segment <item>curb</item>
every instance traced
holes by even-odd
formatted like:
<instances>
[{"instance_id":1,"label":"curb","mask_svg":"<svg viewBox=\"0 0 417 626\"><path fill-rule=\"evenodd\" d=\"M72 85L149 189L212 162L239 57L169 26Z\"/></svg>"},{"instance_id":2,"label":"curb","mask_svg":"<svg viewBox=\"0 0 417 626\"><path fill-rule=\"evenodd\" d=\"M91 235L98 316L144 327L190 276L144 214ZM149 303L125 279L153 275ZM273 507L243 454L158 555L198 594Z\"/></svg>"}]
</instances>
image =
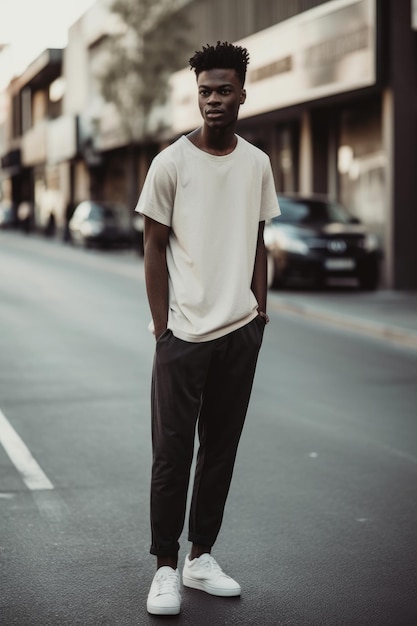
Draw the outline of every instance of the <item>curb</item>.
<instances>
[{"instance_id":1,"label":"curb","mask_svg":"<svg viewBox=\"0 0 417 626\"><path fill-rule=\"evenodd\" d=\"M286 300L276 300L270 299L268 302L268 308L278 312L305 318L316 321L323 324L329 324L335 327L351 331L360 334L382 339L396 345L417 351L417 332L407 330L403 328L372 321L359 319L336 312L331 312L312 306L293 302Z\"/></svg>"}]
</instances>

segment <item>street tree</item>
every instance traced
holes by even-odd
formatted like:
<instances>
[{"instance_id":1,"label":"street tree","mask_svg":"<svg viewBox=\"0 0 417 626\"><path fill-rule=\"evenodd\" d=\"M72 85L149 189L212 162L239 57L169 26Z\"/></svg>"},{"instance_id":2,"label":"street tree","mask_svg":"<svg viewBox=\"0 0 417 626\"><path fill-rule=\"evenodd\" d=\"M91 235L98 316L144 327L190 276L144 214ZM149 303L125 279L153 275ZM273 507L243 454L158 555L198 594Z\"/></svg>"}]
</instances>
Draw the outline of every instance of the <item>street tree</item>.
<instances>
[{"instance_id":1,"label":"street tree","mask_svg":"<svg viewBox=\"0 0 417 626\"><path fill-rule=\"evenodd\" d=\"M188 35L191 28L184 9L185 0L111 0L110 11L114 18L113 27L104 44L104 52L100 69L97 77L102 97L115 106L123 133L131 156L130 161L134 170L135 146L140 142L144 144L149 143L156 131L149 123L151 113L155 106L165 102L169 92L169 77L175 71L185 66L190 46ZM134 187L135 172L131 170L129 197L136 194Z\"/></svg>"}]
</instances>

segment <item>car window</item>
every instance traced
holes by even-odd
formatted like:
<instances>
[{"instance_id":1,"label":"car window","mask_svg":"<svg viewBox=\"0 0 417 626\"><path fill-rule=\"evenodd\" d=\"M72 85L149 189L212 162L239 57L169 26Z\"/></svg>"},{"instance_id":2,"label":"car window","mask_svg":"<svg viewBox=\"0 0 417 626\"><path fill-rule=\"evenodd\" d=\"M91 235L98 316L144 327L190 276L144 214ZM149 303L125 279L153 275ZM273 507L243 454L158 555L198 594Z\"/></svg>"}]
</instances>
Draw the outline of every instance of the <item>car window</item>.
<instances>
[{"instance_id":1,"label":"car window","mask_svg":"<svg viewBox=\"0 0 417 626\"><path fill-rule=\"evenodd\" d=\"M275 218L277 222L283 222L297 224L304 224L308 225L320 223L330 223L334 222L343 223L351 223L353 219L343 206L336 203L328 202L317 200L301 200L283 197L279 197L279 203L281 210L281 216Z\"/></svg>"},{"instance_id":2,"label":"car window","mask_svg":"<svg viewBox=\"0 0 417 626\"><path fill-rule=\"evenodd\" d=\"M351 223L353 221L353 218L343 206L335 203L328 204L329 217L331 222Z\"/></svg>"},{"instance_id":3,"label":"car window","mask_svg":"<svg viewBox=\"0 0 417 626\"><path fill-rule=\"evenodd\" d=\"M296 223L305 221L309 214L309 207L305 204L301 202L296 202L292 200L284 198L279 198L279 204L281 211L281 216L279 217L279 221L292 222Z\"/></svg>"},{"instance_id":4,"label":"car window","mask_svg":"<svg viewBox=\"0 0 417 626\"><path fill-rule=\"evenodd\" d=\"M103 219L103 210L101 206L96 203L91 203L90 208L89 215L89 219L94 221L98 221Z\"/></svg>"},{"instance_id":5,"label":"car window","mask_svg":"<svg viewBox=\"0 0 417 626\"><path fill-rule=\"evenodd\" d=\"M122 226L124 228L128 228L130 223L128 212L123 207L116 204L86 201L79 204L74 213L73 221L78 222L86 220L90 220L94 222L101 221L105 221L114 225Z\"/></svg>"},{"instance_id":6,"label":"car window","mask_svg":"<svg viewBox=\"0 0 417 626\"><path fill-rule=\"evenodd\" d=\"M123 228L128 228L129 224L129 216L127 211L124 207L114 204L109 205L104 205L103 207L105 218Z\"/></svg>"}]
</instances>

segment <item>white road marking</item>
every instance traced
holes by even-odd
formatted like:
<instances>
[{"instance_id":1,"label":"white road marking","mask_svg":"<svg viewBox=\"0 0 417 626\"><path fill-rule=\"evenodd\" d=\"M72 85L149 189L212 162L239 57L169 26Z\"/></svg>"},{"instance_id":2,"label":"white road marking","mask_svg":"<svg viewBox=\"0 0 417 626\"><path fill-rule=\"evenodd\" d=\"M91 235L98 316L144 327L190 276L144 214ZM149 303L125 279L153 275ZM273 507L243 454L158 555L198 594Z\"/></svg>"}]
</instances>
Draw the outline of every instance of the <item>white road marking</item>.
<instances>
[{"instance_id":1,"label":"white road marking","mask_svg":"<svg viewBox=\"0 0 417 626\"><path fill-rule=\"evenodd\" d=\"M33 497L41 516L51 524L61 524L66 519L68 519L70 513L67 505L59 496L57 490L44 490L33 492Z\"/></svg>"},{"instance_id":2,"label":"white road marking","mask_svg":"<svg viewBox=\"0 0 417 626\"><path fill-rule=\"evenodd\" d=\"M25 444L13 428L0 408L0 442L13 464L21 475L23 480L28 488L33 491L48 490L54 489L52 484L34 458Z\"/></svg>"}]
</instances>

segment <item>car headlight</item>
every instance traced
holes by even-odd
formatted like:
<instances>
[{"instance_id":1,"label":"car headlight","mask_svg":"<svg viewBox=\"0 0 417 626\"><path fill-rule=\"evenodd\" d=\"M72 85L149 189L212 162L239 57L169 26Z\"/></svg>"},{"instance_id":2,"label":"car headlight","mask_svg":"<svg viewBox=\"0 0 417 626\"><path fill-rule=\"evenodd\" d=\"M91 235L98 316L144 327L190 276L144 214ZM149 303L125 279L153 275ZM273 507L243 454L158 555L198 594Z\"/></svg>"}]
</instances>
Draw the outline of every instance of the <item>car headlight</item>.
<instances>
[{"instance_id":1,"label":"car headlight","mask_svg":"<svg viewBox=\"0 0 417 626\"><path fill-rule=\"evenodd\" d=\"M276 234L276 239L279 246L282 250L292 253L303 255L307 255L309 252L309 248L307 244L302 240L291 236L283 231L278 231Z\"/></svg>"},{"instance_id":2,"label":"car headlight","mask_svg":"<svg viewBox=\"0 0 417 626\"><path fill-rule=\"evenodd\" d=\"M364 238L363 242L363 246L364 248L367 252L371 252L375 251L379 249L379 243L378 238L375 234L371 233L368 233Z\"/></svg>"}]
</instances>

